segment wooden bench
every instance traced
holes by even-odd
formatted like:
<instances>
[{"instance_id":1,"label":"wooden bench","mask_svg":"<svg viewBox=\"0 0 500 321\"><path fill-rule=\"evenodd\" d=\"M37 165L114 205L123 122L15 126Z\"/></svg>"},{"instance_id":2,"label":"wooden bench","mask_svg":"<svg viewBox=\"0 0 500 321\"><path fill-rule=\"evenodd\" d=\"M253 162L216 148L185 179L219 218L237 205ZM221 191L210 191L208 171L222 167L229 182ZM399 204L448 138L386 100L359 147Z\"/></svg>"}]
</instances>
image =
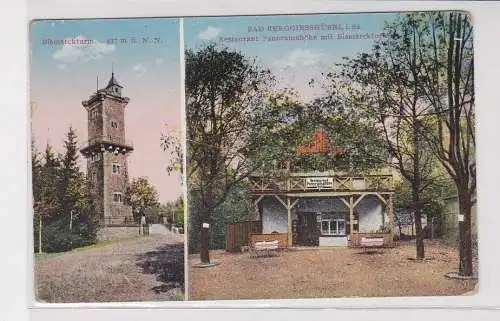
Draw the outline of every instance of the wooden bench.
<instances>
[{"instance_id":1,"label":"wooden bench","mask_svg":"<svg viewBox=\"0 0 500 321\"><path fill-rule=\"evenodd\" d=\"M360 241L360 246L363 248L364 252L371 250L379 249L384 248L384 238L382 237L362 237Z\"/></svg>"},{"instance_id":2,"label":"wooden bench","mask_svg":"<svg viewBox=\"0 0 500 321\"><path fill-rule=\"evenodd\" d=\"M269 256L271 256L271 254L278 255L281 253L278 239L273 241L263 241L252 243L251 243L249 247L250 257Z\"/></svg>"}]
</instances>

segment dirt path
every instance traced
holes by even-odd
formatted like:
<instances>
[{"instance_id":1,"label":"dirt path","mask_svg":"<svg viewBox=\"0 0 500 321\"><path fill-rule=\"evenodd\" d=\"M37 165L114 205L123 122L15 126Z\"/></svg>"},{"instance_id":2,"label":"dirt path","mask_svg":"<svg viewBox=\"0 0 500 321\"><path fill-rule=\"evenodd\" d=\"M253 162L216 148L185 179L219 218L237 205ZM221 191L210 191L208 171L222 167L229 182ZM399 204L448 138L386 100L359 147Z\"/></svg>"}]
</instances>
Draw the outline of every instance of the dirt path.
<instances>
[{"instance_id":1,"label":"dirt path","mask_svg":"<svg viewBox=\"0 0 500 321\"><path fill-rule=\"evenodd\" d=\"M194 267L199 260L199 255L189 255L189 296L190 300L246 299L326 298L341 297L377 297L461 295L474 289L476 281L453 280L443 277L445 273L456 270L458 266L456 250L436 243L427 242L426 247L426 255L429 261L421 262L407 259L415 256L415 244L405 244L379 253L367 254L358 249L339 248L286 251L282 256L274 257L250 258L248 254L232 254L221 251L211 252L211 261L220 264L211 268L200 268Z\"/></svg>"},{"instance_id":2,"label":"dirt path","mask_svg":"<svg viewBox=\"0 0 500 321\"><path fill-rule=\"evenodd\" d=\"M41 301L50 302L102 302L184 300L184 245L181 237L170 235L153 235L148 237L141 237L122 241L102 247L96 247L78 251L74 251L43 259L37 259L35 265L35 274L37 298Z\"/></svg>"}]
</instances>

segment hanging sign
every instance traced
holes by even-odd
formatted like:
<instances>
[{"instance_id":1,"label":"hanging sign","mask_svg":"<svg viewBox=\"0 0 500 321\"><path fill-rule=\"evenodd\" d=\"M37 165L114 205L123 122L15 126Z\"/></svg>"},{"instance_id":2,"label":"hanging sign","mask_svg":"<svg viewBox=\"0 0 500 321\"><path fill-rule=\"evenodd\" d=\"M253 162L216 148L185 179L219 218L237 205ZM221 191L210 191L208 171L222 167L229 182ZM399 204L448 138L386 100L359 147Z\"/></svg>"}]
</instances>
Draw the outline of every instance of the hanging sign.
<instances>
[{"instance_id":1,"label":"hanging sign","mask_svg":"<svg viewBox=\"0 0 500 321\"><path fill-rule=\"evenodd\" d=\"M331 177L313 177L309 178L306 178L306 188L311 189L324 189L333 188L334 179Z\"/></svg>"}]
</instances>

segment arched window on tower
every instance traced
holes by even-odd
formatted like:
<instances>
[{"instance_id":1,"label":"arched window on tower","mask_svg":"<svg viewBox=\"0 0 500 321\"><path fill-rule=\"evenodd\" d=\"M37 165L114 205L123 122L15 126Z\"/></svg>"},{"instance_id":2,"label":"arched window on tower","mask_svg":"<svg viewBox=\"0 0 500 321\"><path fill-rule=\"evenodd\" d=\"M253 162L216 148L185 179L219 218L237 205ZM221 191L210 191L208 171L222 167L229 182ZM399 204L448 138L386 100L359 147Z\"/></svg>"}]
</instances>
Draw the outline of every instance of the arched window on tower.
<instances>
[{"instance_id":1,"label":"arched window on tower","mask_svg":"<svg viewBox=\"0 0 500 321\"><path fill-rule=\"evenodd\" d=\"M118 192L114 192L116 193L113 193L113 201L118 203L122 203L123 199L122 201L122 193Z\"/></svg>"},{"instance_id":2,"label":"arched window on tower","mask_svg":"<svg viewBox=\"0 0 500 321\"><path fill-rule=\"evenodd\" d=\"M120 174L120 165L118 164L113 164L112 167L112 172L115 174Z\"/></svg>"}]
</instances>

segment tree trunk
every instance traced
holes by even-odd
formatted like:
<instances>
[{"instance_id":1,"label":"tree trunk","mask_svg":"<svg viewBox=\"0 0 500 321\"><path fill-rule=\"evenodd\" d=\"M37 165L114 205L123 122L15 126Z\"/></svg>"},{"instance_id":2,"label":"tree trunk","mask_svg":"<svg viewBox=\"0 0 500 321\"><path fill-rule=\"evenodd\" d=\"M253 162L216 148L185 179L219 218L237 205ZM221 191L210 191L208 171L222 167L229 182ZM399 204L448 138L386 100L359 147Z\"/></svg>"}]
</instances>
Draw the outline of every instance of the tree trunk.
<instances>
[{"instance_id":1,"label":"tree trunk","mask_svg":"<svg viewBox=\"0 0 500 321\"><path fill-rule=\"evenodd\" d=\"M421 212L422 206L420 198L421 188L421 174L422 169L420 165L420 142L421 128L419 120L414 112L412 124L412 130L413 134L412 136L414 152L413 155L413 169L412 194L414 210L414 216L416 240L416 255L417 259L422 259L425 257L424 248L424 241L422 227L421 216L422 210Z\"/></svg>"},{"instance_id":2,"label":"tree trunk","mask_svg":"<svg viewBox=\"0 0 500 321\"><path fill-rule=\"evenodd\" d=\"M430 230L430 238L433 239L434 239L435 235L435 223L434 225L435 221L433 216L430 221L431 221Z\"/></svg>"},{"instance_id":3,"label":"tree trunk","mask_svg":"<svg viewBox=\"0 0 500 321\"><path fill-rule=\"evenodd\" d=\"M44 253L42 251L42 216L39 216L39 229L38 242L39 240L38 248L39 246L38 250L39 254L40 254Z\"/></svg>"},{"instance_id":4,"label":"tree trunk","mask_svg":"<svg viewBox=\"0 0 500 321\"><path fill-rule=\"evenodd\" d=\"M417 259L422 259L425 257L424 246L424 240L421 219L421 205L419 192L419 188L413 185L412 191L412 195L414 207L414 221L415 225L416 247L416 255Z\"/></svg>"},{"instance_id":5,"label":"tree trunk","mask_svg":"<svg viewBox=\"0 0 500 321\"><path fill-rule=\"evenodd\" d=\"M210 217L208 210L204 208L201 216L202 220L201 219L200 241L200 259L202 264L209 264L210 262L209 254L210 234L210 230L209 225L207 228L205 224L208 224L209 220L208 218Z\"/></svg>"},{"instance_id":6,"label":"tree trunk","mask_svg":"<svg viewBox=\"0 0 500 321\"><path fill-rule=\"evenodd\" d=\"M459 212L463 220L459 218L459 276L472 276L473 272L472 257L472 246L471 223L471 209L472 205L468 196L467 190L464 192L459 192Z\"/></svg>"}]
</instances>

